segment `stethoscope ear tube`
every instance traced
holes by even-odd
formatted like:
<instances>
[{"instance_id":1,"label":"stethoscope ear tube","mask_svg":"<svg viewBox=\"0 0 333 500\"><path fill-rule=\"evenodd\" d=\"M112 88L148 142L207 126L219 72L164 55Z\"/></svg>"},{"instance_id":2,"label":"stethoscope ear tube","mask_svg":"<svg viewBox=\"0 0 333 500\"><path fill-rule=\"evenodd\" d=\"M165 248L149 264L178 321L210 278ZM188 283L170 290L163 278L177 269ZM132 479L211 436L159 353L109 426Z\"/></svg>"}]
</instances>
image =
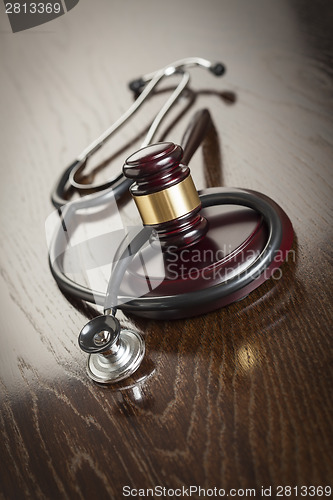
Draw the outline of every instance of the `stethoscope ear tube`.
<instances>
[{"instance_id":1,"label":"stethoscope ear tube","mask_svg":"<svg viewBox=\"0 0 333 500\"><path fill-rule=\"evenodd\" d=\"M63 207L70 202L64 198L70 175L73 171L79 169L84 162L80 160L75 160L71 165L67 167L58 180L51 194L51 199L52 203L57 210ZM117 200L123 196L128 190L133 181L127 179L121 174L110 180L108 188L110 190L112 185L112 191L115 198Z\"/></svg>"},{"instance_id":2,"label":"stethoscope ear tube","mask_svg":"<svg viewBox=\"0 0 333 500\"><path fill-rule=\"evenodd\" d=\"M69 177L71 172L83 162L79 160L76 160L68 166L62 173L59 178L54 188L51 193L51 199L52 203L56 209L60 208L68 202L64 197Z\"/></svg>"},{"instance_id":3,"label":"stethoscope ear tube","mask_svg":"<svg viewBox=\"0 0 333 500\"><path fill-rule=\"evenodd\" d=\"M130 107L119 119L106 130L81 153L74 162L69 165L61 175L51 195L51 200L53 204L57 209L64 205L69 201L65 199L66 188L70 187L81 190L100 191L111 187L113 188L116 199L120 198L127 190L131 183L121 174L117 175L111 179L98 185L96 184L83 184L76 179L76 175L83 167L88 158L94 154L112 135L125 125L129 118L133 116L163 78L176 74L180 75L180 81L154 119L141 146L144 147L151 144L160 124L188 85L190 78L187 68L196 66L208 69L216 76L224 75L225 67L222 63L213 63L205 59L196 57L192 57L177 61L155 72L140 78L130 85L131 90L143 90Z\"/></svg>"}]
</instances>

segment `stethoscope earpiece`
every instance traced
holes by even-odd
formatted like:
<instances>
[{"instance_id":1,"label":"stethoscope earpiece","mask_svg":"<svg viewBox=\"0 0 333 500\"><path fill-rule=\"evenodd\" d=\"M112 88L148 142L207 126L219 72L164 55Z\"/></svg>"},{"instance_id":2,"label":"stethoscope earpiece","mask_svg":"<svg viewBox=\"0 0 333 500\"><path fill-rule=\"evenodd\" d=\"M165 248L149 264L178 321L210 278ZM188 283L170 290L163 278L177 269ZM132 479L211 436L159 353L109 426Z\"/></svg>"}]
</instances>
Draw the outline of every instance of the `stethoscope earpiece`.
<instances>
[{"instance_id":1,"label":"stethoscope earpiece","mask_svg":"<svg viewBox=\"0 0 333 500\"><path fill-rule=\"evenodd\" d=\"M216 63L209 68L212 73L216 76L221 76L225 73L226 69L224 65L221 63Z\"/></svg>"},{"instance_id":2,"label":"stethoscope earpiece","mask_svg":"<svg viewBox=\"0 0 333 500\"><path fill-rule=\"evenodd\" d=\"M87 369L89 377L96 382L103 384L114 383L118 382L130 376L137 370L141 363L145 352L145 344L141 335L137 332L126 329L121 329L118 319L110 315L102 315L92 319L86 324L81 331L79 337L79 346L84 352L89 353L87 365Z\"/></svg>"}]
</instances>

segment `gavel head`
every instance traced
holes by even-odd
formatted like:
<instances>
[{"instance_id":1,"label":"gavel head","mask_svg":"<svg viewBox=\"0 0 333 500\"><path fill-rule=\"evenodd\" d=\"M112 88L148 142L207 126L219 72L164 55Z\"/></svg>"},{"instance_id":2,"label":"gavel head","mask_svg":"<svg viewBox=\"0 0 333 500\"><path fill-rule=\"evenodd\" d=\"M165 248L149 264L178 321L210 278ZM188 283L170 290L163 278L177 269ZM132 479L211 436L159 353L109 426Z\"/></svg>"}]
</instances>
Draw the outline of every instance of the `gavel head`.
<instances>
[{"instance_id":1,"label":"gavel head","mask_svg":"<svg viewBox=\"0 0 333 500\"><path fill-rule=\"evenodd\" d=\"M154 228L158 235L162 249L166 250L170 247L176 247L180 249L197 243L204 237L208 229L208 221L200 215L201 203L190 173L190 169L181 163L183 152L181 147L172 143L158 143L144 148L127 158L123 170L124 175L135 182L129 189L142 218L143 224Z\"/></svg>"}]
</instances>

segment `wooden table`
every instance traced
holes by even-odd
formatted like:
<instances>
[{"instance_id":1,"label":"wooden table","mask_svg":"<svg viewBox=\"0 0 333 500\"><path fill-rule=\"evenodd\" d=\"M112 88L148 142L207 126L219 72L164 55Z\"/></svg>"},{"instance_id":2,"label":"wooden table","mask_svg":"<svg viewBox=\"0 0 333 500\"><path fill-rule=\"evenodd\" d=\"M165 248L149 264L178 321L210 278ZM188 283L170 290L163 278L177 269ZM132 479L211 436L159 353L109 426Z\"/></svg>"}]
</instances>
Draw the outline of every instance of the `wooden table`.
<instances>
[{"instance_id":1,"label":"wooden table","mask_svg":"<svg viewBox=\"0 0 333 500\"><path fill-rule=\"evenodd\" d=\"M0 46L1 62L1 373L1 454L0 497L4 499L57 499L124 498L130 489L195 487L225 489L226 495L254 488L259 498L262 489L272 487L272 498L277 497L278 487L298 487L298 496L313 492L300 487L332 485L332 243L332 32L332 5L329 0L243 1L208 0L175 2L83 0L65 15L40 27L13 34L1 4ZM198 68L192 71L193 104L165 137L177 143L195 109L206 107L211 111L215 128L190 164L197 187L224 185L242 187L263 192L282 205L293 223L295 234L292 257L283 267L282 280L270 280L241 302L194 319L159 322L121 315L121 321L144 333L147 347L143 382L102 389L87 378L85 370L86 355L77 347L77 334L93 312L83 304L68 300L58 289L49 272L44 224L52 209L49 196L56 179L77 154L125 111L133 100L125 82L191 54L225 62L228 70L221 80ZM169 94L160 91L109 147L129 146L111 166L117 172L128 154L137 147L129 142L142 134L154 111ZM135 209L130 202L120 206L124 225L135 219Z\"/></svg>"}]
</instances>

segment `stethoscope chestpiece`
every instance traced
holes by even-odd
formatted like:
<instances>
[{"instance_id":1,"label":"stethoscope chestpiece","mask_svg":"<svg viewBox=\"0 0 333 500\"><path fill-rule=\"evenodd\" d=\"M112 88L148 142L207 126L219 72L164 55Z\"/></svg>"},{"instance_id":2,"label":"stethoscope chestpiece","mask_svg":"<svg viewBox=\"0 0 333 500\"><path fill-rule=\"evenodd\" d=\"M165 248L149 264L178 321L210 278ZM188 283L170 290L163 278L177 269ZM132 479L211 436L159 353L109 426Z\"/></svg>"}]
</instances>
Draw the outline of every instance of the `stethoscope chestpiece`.
<instances>
[{"instance_id":1,"label":"stethoscope chestpiece","mask_svg":"<svg viewBox=\"0 0 333 500\"><path fill-rule=\"evenodd\" d=\"M89 354L87 365L87 370L89 377L97 383L106 384L118 382L130 376L138 369L144 356L145 350L145 344L143 339L139 333L128 329L121 329L120 323L114 316L108 315L102 315L92 319L86 324L81 331L79 337L79 345L82 350Z\"/></svg>"}]
</instances>

